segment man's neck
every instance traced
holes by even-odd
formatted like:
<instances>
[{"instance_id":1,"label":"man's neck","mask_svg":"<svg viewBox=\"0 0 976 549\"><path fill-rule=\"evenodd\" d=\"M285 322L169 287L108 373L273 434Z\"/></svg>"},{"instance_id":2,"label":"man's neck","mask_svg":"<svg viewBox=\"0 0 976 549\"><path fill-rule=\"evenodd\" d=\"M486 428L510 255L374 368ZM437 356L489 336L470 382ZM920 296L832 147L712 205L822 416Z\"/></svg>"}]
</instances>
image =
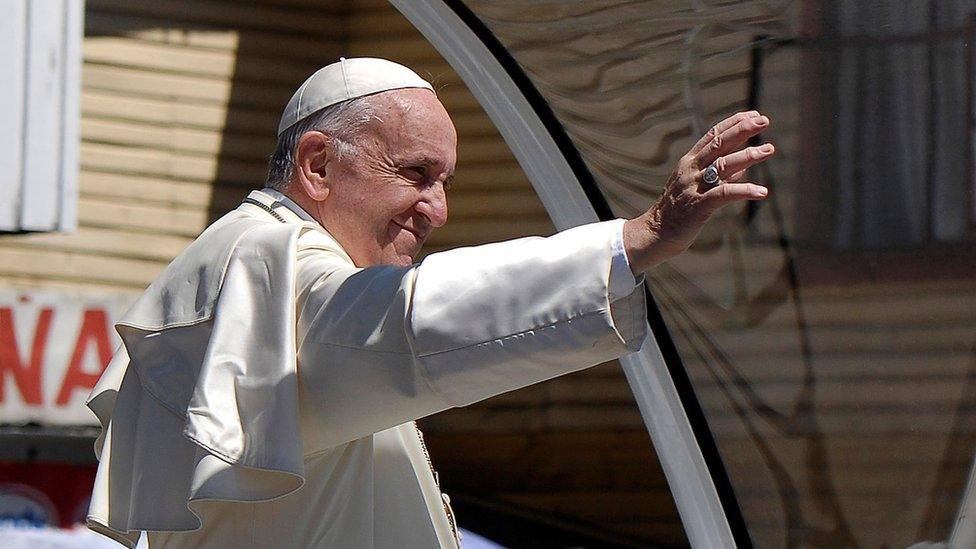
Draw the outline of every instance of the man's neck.
<instances>
[{"instance_id":1,"label":"man's neck","mask_svg":"<svg viewBox=\"0 0 976 549\"><path fill-rule=\"evenodd\" d=\"M322 224L310 213L310 209L302 204L288 193L267 187L261 190L274 198L304 220Z\"/></svg>"}]
</instances>

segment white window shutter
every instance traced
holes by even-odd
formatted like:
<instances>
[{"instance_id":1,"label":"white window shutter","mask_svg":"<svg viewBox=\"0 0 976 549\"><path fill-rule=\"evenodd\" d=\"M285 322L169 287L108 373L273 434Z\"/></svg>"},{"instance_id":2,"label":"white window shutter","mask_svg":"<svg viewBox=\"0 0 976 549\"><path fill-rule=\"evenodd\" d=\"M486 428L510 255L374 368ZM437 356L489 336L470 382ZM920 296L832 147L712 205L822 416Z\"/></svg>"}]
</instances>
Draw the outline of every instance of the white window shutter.
<instances>
[{"instance_id":1,"label":"white window shutter","mask_svg":"<svg viewBox=\"0 0 976 549\"><path fill-rule=\"evenodd\" d=\"M77 214L80 82L84 5L83 0L4 0L6 16L0 19L0 73L8 80L0 88L0 231L38 231L71 230L77 226Z\"/></svg>"}]
</instances>

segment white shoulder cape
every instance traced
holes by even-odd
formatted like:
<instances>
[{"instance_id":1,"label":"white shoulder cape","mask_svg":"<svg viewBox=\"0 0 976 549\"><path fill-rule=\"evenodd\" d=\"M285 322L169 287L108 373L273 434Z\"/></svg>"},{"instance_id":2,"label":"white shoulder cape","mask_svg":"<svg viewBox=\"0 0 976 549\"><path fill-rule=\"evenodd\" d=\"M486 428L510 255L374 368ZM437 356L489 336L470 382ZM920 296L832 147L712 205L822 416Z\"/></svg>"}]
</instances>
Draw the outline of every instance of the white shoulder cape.
<instances>
[{"instance_id":1,"label":"white shoulder cape","mask_svg":"<svg viewBox=\"0 0 976 549\"><path fill-rule=\"evenodd\" d=\"M138 539L139 530L184 531L201 528L199 506L207 501L265 501L286 496L304 483L303 419L300 415L296 339L296 296L299 291L296 258L303 245L326 251L324 263L340 261L349 272L359 272L342 249L318 224L303 222L279 223L268 215L256 215L243 206L214 223L172 263L116 325L124 343L94 389L88 403L103 427L95 448L100 461L88 519L89 527L130 546ZM643 292L620 297L608 291L614 234L619 239L620 221L580 227L546 239L534 238L434 254L418 266L404 269L383 293L403 302L391 308L406 318L377 320L377 335L388 329L406 330L404 351L438 397L424 414L461 405L605 361L638 349L645 336ZM391 276L389 268L376 270L378 283ZM334 310L327 297L319 299L323 311ZM328 445L352 440L323 437ZM334 322L324 318L322 337ZM327 417L315 420L329 432ZM374 338L365 327L363 344ZM318 286L329 288L331 278ZM485 291L467 291L476 285Z\"/></svg>"}]
</instances>

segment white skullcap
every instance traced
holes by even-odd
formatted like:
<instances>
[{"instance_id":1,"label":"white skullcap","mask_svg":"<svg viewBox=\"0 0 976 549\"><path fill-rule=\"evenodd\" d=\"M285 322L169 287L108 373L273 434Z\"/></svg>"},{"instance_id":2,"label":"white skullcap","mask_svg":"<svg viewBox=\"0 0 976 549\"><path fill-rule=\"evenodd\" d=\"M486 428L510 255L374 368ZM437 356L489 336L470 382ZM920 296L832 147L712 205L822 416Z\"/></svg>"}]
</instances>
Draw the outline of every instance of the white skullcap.
<instances>
[{"instance_id":1,"label":"white skullcap","mask_svg":"<svg viewBox=\"0 0 976 549\"><path fill-rule=\"evenodd\" d=\"M408 88L425 88L433 91L433 87L409 68L388 60L376 58L340 58L339 62L333 63L318 70L303 83L294 94L285 108L278 127L278 135L307 116L321 109L347 100L390 90Z\"/></svg>"}]
</instances>

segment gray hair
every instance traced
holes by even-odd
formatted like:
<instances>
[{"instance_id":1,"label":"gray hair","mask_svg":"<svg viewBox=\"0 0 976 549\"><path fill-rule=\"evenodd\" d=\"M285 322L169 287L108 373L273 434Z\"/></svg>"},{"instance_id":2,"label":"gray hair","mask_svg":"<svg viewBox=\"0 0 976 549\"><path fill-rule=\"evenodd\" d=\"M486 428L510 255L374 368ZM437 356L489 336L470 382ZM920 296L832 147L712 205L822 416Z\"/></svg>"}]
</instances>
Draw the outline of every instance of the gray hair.
<instances>
[{"instance_id":1,"label":"gray hair","mask_svg":"<svg viewBox=\"0 0 976 549\"><path fill-rule=\"evenodd\" d=\"M356 153L361 145L361 132L366 123L375 117L371 96L365 96L352 99L326 107L306 117L284 131L279 136L276 148L270 158L266 186L281 191L288 187L292 179L296 162L297 147L301 136L310 131L319 131L328 135L332 138L337 157Z\"/></svg>"}]
</instances>

